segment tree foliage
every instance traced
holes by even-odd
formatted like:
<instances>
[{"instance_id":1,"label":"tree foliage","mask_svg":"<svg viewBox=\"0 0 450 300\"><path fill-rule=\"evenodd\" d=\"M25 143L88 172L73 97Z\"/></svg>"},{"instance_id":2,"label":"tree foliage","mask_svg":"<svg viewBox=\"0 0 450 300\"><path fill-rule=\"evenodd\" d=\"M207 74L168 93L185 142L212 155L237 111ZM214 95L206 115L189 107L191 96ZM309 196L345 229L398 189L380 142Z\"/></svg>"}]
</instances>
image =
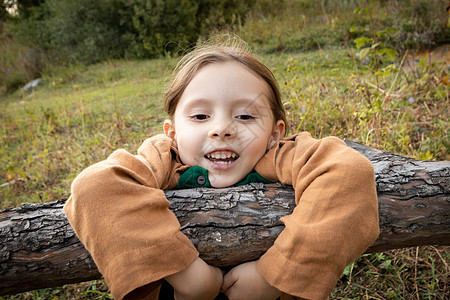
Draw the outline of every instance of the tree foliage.
<instances>
[{"instance_id":1,"label":"tree foliage","mask_svg":"<svg viewBox=\"0 0 450 300\"><path fill-rule=\"evenodd\" d=\"M176 52L195 43L200 35L208 34L211 30L235 25L242 22L247 12L253 5L255 0L238 1L234 0L127 0L64 0L29 0L19 2L19 16L9 25L9 32L17 39L37 44L53 57L73 62L79 61L89 63L100 61L109 58L149 58Z\"/></svg>"}]
</instances>

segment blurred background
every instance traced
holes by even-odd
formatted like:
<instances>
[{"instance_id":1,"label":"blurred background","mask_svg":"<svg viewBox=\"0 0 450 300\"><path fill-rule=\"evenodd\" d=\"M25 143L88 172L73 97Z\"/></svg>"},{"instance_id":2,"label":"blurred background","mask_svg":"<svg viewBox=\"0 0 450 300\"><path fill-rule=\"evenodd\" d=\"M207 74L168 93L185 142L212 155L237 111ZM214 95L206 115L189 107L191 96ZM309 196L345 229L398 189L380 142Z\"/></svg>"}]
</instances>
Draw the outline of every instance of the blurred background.
<instances>
[{"instance_id":1,"label":"blurred background","mask_svg":"<svg viewBox=\"0 0 450 300\"><path fill-rule=\"evenodd\" d=\"M272 71L278 80L288 114L290 132L307 131L318 138L330 135L352 139L372 147L423 160L450 160L449 124L450 118L449 84L450 44L449 2L444 0L341 0L282 0L278 1L260 0L166 0L0 0L0 209L17 206L25 202L36 203L68 198L72 181L83 168L107 157L115 149L124 148L134 153L145 138L160 132L165 115L161 98L177 60L197 44L217 34L230 33L240 36ZM449 293L449 247L430 246L404 249L362 256L346 270L330 299L445 299ZM109 299L110 295L104 281L98 281L29 292L0 299Z\"/></svg>"}]
</instances>

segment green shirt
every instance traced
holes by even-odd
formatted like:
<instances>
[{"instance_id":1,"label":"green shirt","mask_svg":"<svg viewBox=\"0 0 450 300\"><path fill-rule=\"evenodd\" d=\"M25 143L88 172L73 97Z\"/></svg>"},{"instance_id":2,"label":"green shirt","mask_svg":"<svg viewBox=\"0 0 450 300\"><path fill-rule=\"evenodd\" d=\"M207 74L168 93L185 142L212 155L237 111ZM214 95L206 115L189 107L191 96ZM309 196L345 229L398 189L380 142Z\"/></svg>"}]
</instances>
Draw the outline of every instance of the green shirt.
<instances>
[{"instance_id":1,"label":"green shirt","mask_svg":"<svg viewBox=\"0 0 450 300\"><path fill-rule=\"evenodd\" d=\"M175 189L183 189L199 187L211 187L211 185L208 176L208 170L204 168L197 166L193 166L188 169L183 173L182 173ZM247 175L244 179L237 183L232 186L239 186L254 182L266 183L270 183L270 181L266 179L259 175L256 171L253 171Z\"/></svg>"}]
</instances>

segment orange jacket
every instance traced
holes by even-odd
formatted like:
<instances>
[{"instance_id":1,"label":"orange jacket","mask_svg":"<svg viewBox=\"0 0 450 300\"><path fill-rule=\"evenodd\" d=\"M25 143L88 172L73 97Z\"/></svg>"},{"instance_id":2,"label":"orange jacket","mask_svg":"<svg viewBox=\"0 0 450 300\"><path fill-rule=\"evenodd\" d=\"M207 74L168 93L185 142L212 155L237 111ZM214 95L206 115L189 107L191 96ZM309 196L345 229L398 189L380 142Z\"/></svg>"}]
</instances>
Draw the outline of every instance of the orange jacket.
<instances>
[{"instance_id":1,"label":"orange jacket","mask_svg":"<svg viewBox=\"0 0 450 300\"><path fill-rule=\"evenodd\" d=\"M377 199L373 168L370 161L337 138L332 137L316 140L307 133L301 133L290 138L284 139L273 146L257 164L255 170L262 176L272 181L278 181L294 187L297 206L292 214L283 218L285 228L273 245L257 262L258 270L270 284L287 294L310 299L324 299L332 291L345 267L365 251L379 235ZM117 150L105 160L89 167L77 176L72 185L72 193L64 208L70 223L80 240L91 254L116 299L120 299L139 288L143 291L153 289L161 279L184 269L198 257L198 252L188 238L180 232L180 226L174 214L168 209L169 203L162 191L175 187L181 172L190 167L181 164L171 139L161 134L146 140L138 151L138 155L132 155L124 150Z\"/></svg>"}]
</instances>

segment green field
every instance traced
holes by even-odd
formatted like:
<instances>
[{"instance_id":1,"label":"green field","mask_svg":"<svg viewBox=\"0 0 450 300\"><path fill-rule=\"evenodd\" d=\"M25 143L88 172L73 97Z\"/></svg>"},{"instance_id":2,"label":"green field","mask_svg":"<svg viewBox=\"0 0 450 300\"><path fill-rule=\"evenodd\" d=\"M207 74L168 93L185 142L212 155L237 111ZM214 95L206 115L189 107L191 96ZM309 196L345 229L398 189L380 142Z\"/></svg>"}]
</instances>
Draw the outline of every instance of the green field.
<instances>
[{"instance_id":1,"label":"green field","mask_svg":"<svg viewBox=\"0 0 450 300\"><path fill-rule=\"evenodd\" d=\"M24 202L36 203L68 197L71 181L83 168L106 157L115 149L124 148L133 152L144 139L161 131L165 116L163 111L162 94L176 60L167 58L143 61L111 61L87 67L79 66L63 69L44 75L44 83L31 92L18 91L1 99L2 110L0 114L1 163L0 191L2 208L14 206ZM280 84L290 121L290 132L307 130L317 137L332 135L362 142L369 146L420 159L449 159L449 115L448 85L440 83L434 78L442 75L443 66L437 65L433 73L424 70L419 80L408 83L409 79L398 73L378 79L381 92L375 87L376 79L372 72L352 59L354 49L322 50L305 53L264 54L260 57L271 67Z\"/></svg>"},{"instance_id":2,"label":"green field","mask_svg":"<svg viewBox=\"0 0 450 300\"><path fill-rule=\"evenodd\" d=\"M125 148L133 153L145 138L161 132L164 118L162 95L176 59L160 59L144 61L111 61L87 67L80 66L63 69L45 75L43 85L28 93L18 92L2 98L0 115L1 159L0 197L2 208L12 207L24 202L36 203L67 198L70 192L70 183L82 169L107 157L114 149ZM398 83L393 87L387 83L393 82L397 74L382 79L381 86L395 96L384 95L365 83L375 84L376 80L372 72L352 59L353 49L322 50L305 53L264 54L260 57L272 68L280 84L289 114L291 132L305 130L318 137L333 135L358 141L373 147L421 159L448 159L449 151L448 127L450 118L449 112L448 86L429 83L430 91L424 92L418 84L409 86L406 79L397 79ZM432 298L439 298L448 288L447 280L449 255L448 248L425 247L418 249L408 249L361 257L335 291L335 298L357 297L366 294L375 299L392 298L407 299L418 291L420 295L430 294ZM38 297L45 299L65 296L64 291L75 289L66 287L65 289L47 290L21 295L22 299ZM84 289L92 289L92 285L87 285Z\"/></svg>"}]
</instances>

